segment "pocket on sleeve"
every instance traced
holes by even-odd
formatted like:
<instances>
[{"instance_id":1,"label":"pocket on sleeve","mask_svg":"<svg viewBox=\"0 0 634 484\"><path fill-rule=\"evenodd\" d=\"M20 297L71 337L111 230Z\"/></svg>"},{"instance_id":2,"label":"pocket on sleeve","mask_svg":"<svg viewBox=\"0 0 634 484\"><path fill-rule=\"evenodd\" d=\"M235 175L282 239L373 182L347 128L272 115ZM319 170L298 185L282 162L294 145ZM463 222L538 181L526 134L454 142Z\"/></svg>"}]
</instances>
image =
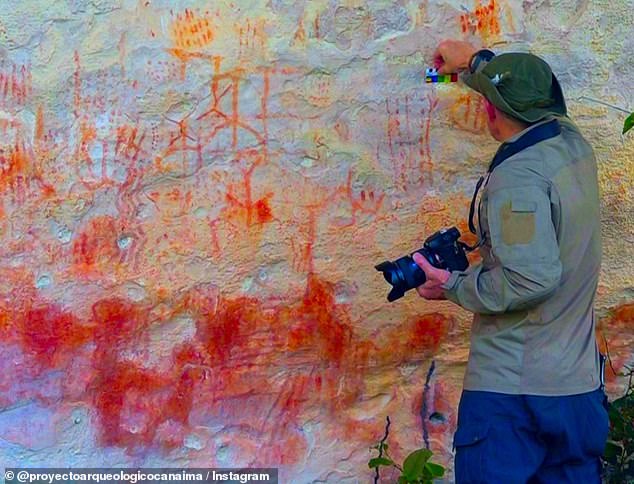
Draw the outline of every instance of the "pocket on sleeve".
<instances>
[{"instance_id":1,"label":"pocket on sleeve","mask_svg":"<svg viewBox=\"0 0 634 484\"><path fill-rule=\"evenodd\" d=\"M503 241L506 245L527 244L534 240L536 229L535 213L537 209L537 202L517 200L510 200L501 207L500 215L501 219L501 227L500 231Z\"/></svg>"},{"instance_id":2,"label":"pocket on sleeve","mask_svg":"<svg viewBox=\"0 0 634 484\"><path fill-rule=\"evenodd\" d=\"M535 212L537 209L537 202L518 200L511 200L511 208L512 212L517 212L524 213Z\"/></svg>"}]
</instances>

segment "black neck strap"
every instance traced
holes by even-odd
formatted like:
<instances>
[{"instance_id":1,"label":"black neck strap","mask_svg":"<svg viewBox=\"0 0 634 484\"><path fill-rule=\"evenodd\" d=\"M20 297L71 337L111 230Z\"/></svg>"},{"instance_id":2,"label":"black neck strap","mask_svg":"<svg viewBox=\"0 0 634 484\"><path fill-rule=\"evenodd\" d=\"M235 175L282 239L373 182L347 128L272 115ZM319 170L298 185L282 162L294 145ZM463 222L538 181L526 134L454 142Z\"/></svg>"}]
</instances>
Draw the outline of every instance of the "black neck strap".
<instances>
[{"instance_id":1,"label":"black neck strap","mask_svg":"<svg viewBox=\"0 0 634 484\"><path fill-rule=\"evenodd\" d=\"M515 141L502 144L497 151L487 170L488 174L492 173L494 169L507 159L525 149L542 141L558 136L561 132L561 126L557 119L552 120L531 129ZM469 228L473 235L477 233L473 220L477 195L485 178L483 175L477 183L470 206L469 219Z\"/></svg>"},{"instance_id":2,"label":"black neck strap","mask_svg":"<svg viewBox=\"0 0 634 484\"><path fill-rule=\"evenodd\" d=\"M515 141L508 143L503 143L499 148L489 166L488 171L490 173L505 160L525 149L542 141L558 136L561 132L561 126L557 119L552 120L531 129Z\"/></svg>"}]
</instances>

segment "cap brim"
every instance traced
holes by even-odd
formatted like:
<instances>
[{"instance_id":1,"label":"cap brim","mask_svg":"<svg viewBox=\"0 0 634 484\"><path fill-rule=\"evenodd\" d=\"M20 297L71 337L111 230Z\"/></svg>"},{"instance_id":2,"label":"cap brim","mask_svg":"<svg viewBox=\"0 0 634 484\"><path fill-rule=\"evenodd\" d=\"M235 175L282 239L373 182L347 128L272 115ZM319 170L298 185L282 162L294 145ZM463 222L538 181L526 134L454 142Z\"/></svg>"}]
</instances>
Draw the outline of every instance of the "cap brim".
<instances>
[{"instance_id":1,"label":"cap brim","mask_svg":"<svg viewBox=\"0 0 634 484\"><path fill-rule=\"evenodd\" d=\"M552 77L554 89L555 101L553 105L546 108L533 108L520 112L512 108L504 99L489 77L481 72L463 75L462 79L465 84L485 97L497 108L513 117L529 123L536 122L549 115L554 115L563 116L567 115L567 111L562 91L557 79L553 73Z\"/></svg>"}]
</instances>

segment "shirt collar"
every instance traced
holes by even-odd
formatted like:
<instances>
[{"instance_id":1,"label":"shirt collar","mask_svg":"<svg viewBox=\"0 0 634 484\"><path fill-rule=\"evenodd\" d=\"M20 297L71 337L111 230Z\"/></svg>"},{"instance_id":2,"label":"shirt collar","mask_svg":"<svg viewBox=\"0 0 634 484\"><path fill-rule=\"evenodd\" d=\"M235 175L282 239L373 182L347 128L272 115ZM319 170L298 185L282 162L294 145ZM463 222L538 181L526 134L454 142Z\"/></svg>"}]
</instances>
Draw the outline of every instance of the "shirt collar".
<instances>
[{"instance_id":1,"label":"shirt collar","mask_svg":"<svg viewBox=\"0 0 634 484\"><path fill-rule=\"evenodd\" d=\"M503 142L505 143L512 143L516 141L530 131L554 119L555 118L551 116L549 116L536 123L529 126L520 132L512 136Z\"/></svg>"},{"instance_id":2,"label":"shirt collar","mask_svg":"<svg viewBox=\"0 0 634 484\"><path fill-rule=\"evenodd\" d=\"M558 136L561 132L561 126L555 117L550 117L529 127L501 144L489 166L488 171L490 173L498 166L507 159L513 156L523 150L542 141Z\"/></svg>"}]
</instances>

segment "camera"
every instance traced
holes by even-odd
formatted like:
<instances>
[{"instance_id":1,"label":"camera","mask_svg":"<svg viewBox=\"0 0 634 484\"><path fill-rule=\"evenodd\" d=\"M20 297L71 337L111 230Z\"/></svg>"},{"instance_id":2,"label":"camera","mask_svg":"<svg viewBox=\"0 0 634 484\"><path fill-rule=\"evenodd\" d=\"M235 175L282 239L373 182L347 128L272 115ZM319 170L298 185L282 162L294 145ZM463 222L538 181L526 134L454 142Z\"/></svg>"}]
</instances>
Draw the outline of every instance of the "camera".
<instances>
[{"instance_id":1,"label":"camera","mask_svg":"<svg viewBox=\"0 0 634 484\"><path fill-rule=\"evenodd\" d=\"M442 229L427 238L422 248L414 252L420 253L434 267L451 271L463 271L468 267L469 263L467 259L465 250L474 250L459 239L460 233L456 226L448 229ZM376 270L382 272L385 279L392 287L387 297L388 302L392 302L404 296L405 292L425 283L426 277L424 272L412 258L412 253L393 261L385 261L375 266Z\"/></svg>"}]
</instances>

